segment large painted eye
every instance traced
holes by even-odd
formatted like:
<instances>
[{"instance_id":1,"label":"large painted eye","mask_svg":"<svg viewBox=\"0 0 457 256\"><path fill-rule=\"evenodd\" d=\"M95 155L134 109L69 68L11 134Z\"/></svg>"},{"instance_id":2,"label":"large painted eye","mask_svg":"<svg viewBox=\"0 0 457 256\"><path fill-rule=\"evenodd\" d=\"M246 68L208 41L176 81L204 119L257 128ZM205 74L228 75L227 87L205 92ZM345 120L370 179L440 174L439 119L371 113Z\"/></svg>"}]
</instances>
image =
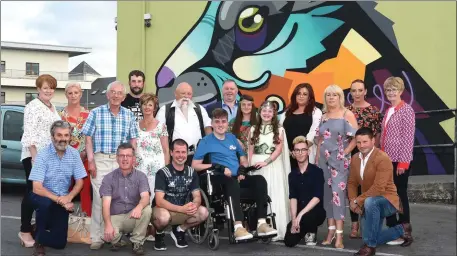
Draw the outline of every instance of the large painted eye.
<instances>
[{"instance_id":1,"label":"large painted eye","mask_svg":"<svg viewBox=\"0 0 457 256\"><path fill-rule=\"evenodd\" d=\"M256 7L249 7L244 10L241 13L238 18L238 25L241 31L245 33L255 33L261 29L265 19L263 15L259 12L260 9Z\"/></svg>"}]
</instances>

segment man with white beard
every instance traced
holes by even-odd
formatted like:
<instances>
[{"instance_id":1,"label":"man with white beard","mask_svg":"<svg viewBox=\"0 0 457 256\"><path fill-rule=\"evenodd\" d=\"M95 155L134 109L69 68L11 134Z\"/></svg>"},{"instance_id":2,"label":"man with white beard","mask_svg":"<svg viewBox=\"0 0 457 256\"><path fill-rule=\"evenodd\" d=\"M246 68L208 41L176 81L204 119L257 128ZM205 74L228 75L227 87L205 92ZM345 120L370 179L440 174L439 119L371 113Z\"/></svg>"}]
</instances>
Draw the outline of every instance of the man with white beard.
<instances>
[{"instance_id":1,"label":"man with white beard","mask_svg":"<svg viewBox=\"0 0 457 256\"><path fill-rule=\"evenodd\" d=\"M175 93L175 100L172 102L161 107L156 115L156 119L163 123L166 123L168 133L169 143L177 139L183 139L189 146L189 151L186 163L190 166L192 161L194 152L199 141L201 139L206 135L212 133L211 121L205 108L198 104L193 102L192 99L193 91L191 85L185 82L181 82L177 87Z\"/></svg>"}]
</instances>

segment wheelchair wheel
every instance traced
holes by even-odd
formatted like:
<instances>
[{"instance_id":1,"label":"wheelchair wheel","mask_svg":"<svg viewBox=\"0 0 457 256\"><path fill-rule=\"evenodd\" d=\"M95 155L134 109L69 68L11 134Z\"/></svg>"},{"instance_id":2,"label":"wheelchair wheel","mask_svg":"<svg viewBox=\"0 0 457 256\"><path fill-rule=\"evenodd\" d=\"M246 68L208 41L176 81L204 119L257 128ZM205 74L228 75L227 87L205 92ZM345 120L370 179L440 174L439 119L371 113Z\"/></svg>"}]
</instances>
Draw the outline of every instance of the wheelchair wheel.
<instances>
[{"instance_id":1,"label":"wheelchair wheel","mask_svg":"<svg viewBox=\"0 0 457 256\"><path fill-rule=\"evenodd\" d=\"M211 233L208 237L208 247L212 250L217 250L219 246L219 236L215 233Z\"/></svg>"},{"instance_id":2,"label":"wheelchair wheel","mask_svg":"<svg viewBox=\"0 0 457 256\"><path fill-rule=\"evenodd\" d=\"M209 233L212 228L212 219L211 212L209 212L209 216L208 216L207 220L199 225L189 229L187 229L186 233L190 238L193 243L198 244L202 244L208 236ZM204 206L210 211L209 207L210 207L208 198L207 197L205 193L205 192L200 189L201 199L201 205ZM191 202L192 200L192 195L190 192L187 198L187 202Z\"/></svg>"},{"instance_id":3,"label":"wheelchair wheel","mask_svg":"<svg viewBox=\"0 0 457 256\"><path fill-rule=\"evenodd\" d=\"M266 244L270 244L272 242L272 238L271 237L269 238L263 238L261 239L262 243Z\"/></svg>"}]
</instances>

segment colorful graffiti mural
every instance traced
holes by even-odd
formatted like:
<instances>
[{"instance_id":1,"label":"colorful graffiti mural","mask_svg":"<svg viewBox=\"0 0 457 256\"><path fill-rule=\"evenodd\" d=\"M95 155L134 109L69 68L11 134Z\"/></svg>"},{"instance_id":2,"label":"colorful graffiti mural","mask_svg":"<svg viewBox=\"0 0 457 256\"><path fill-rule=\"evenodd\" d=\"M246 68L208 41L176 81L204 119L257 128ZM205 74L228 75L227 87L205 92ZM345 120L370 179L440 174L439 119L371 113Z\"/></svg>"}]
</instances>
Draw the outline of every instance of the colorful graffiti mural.
<instances>
[{"instance_id":1,"label":"colorful graffiti mural","mask_svg":"<svg viewBox=\"0 0 457 256\"><path fill-rule=\"evenodd\" d=\"M307 82L313 85L317 102L322 103L323 91L328 84L336 84L343 88L347 96L347 104L352 103L348 91L351 81L358 78L364 79L368 88L368 101L383 111L390 105L383 92L382 85L386 78L393 75L402 77L407 85L402 98L417 111L448 108L440 98L403 56L399 49L392 26L393 22L375 10L376 2L269 2L242 1L238 2L209 2L200 18L183 39L170 54L156 74L157 93L162 104L170 102L174 99L174 91L179 82L186 81L194 87L194 100L205 105L221 100L221 86L224 80L231 79L237 82L241 94L246 93L254 96L257 105L266 99L274 100L279 103L281 112L287 106L290 95L297 84ZM444 149L421 148L415 150L415 159L413 165L413 174L441 174L452 173L452 151ZM450 113L434 116L425 114L417 115L416 130L416 145L422 145L452 142L439 123L454 116Z\"/></svg>"}]
</instances>

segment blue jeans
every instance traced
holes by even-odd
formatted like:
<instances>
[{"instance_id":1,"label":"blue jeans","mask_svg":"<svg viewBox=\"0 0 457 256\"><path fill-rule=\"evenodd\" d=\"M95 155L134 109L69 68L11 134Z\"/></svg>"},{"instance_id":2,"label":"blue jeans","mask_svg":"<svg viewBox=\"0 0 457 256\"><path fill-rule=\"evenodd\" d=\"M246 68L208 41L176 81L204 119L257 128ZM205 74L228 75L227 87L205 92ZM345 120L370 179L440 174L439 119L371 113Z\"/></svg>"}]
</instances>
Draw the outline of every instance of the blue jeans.
<instances>
[{"instance_id":1,"label":"blue jeans","mask_svg":"<svg viewBox=\"0 0 457 256\"><path fill-rule=\"evenodd\" d=\"M383 222L386 217L391 216L397 213L396 208L385 198L381 196L375 197L370 197L365 200L364 205L364 212L362 216L362 224L363 228L362 233L363 240L366 245L370 247L375 247L397 239L404 234L403 226L401 224L382 230Z\"/></svg>"},{"instance_id":2,"label":"blue jeans","mask_svg":"<svg viewBox=\"0 0 457 256\"><path fill-rule=\"evenodd\" d=\"M46 197L42 197L32 192L30 194L30 201L35 209L36 213L36 228L35 239L39 244L56 249L62 249L66 246L68 234L68 224L69 214L66 209Z\"/></svg>"}]
</instances>

